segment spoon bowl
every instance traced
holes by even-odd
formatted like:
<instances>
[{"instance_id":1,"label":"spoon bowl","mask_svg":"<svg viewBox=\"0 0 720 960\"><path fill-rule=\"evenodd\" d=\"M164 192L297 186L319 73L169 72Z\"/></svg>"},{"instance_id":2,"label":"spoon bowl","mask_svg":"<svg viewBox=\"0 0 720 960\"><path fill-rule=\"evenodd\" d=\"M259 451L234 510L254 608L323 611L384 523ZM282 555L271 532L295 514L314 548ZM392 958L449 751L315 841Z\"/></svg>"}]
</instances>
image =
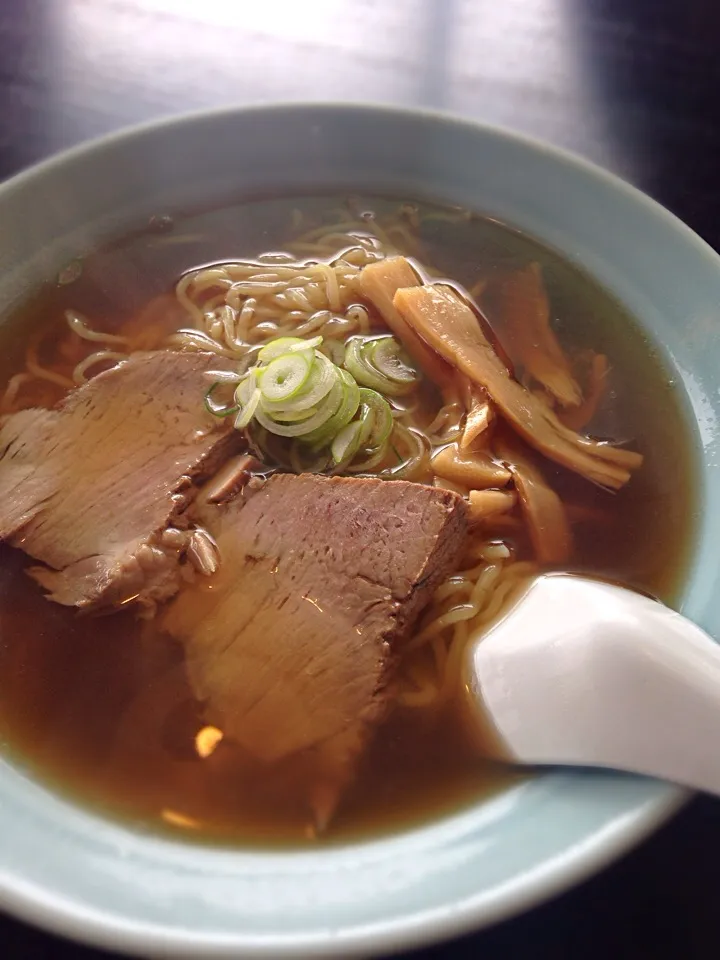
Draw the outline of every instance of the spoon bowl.
<instances>
[{"instance_id":1,"label":"spoon bowl","mask_svg":"<svg viewBox=\"0 0 720 960\"><path fill-rule=\"evenodd\" d=\"M488 631L469 644L465 666L468 716L485 752L502 761L520 764L601 767L647 775L720 796L720 756L716 747L720 724L720 647L695 624L657 601L614 584L567 574L548 574L534 579L509 612Z\"/></svg>"}]
</instances>

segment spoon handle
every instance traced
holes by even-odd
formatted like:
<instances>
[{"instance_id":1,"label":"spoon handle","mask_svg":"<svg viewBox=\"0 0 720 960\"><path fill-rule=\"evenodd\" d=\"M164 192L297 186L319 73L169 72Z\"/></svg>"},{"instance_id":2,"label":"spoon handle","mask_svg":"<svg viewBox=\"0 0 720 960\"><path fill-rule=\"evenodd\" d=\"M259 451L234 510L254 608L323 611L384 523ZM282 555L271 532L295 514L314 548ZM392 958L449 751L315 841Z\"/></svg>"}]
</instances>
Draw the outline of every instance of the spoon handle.
<instances>
[{"instance_id":1,"label":"spoon handle","mask_svg":"<svg viewBox=\"0 0 720 960\"><path fill-rule=\"evenodd\" d=\"M474 703L492 720L512 763L597 766L645 774L720 796L720 647L696 625L661 604L623 588L578 577L559 575L539 578L508 616L471 650L469 686Z\"/></svg>"}]
</instances>

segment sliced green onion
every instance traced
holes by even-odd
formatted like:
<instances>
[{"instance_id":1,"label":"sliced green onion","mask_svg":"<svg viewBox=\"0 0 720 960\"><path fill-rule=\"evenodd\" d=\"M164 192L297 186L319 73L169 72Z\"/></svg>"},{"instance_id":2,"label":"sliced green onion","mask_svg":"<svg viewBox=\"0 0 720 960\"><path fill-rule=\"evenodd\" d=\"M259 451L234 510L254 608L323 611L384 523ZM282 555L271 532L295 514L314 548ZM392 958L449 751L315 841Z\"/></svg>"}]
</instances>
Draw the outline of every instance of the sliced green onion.
<instances>
[{"instance_id":1,"label":"sliced green onion","mask_svg":"<svg viewBox=\"0 0 720 960\"><path fill-rule=\"evenodd\" d=\"M375 391L362 387L359 392L360 396L360 402L365 405L371 410L373 415L372 428L365 442L368 446L375 448L385 444L392 431L394 423L391 407L385 398Z\"/></svg>"},{"instance_id":2,"label":"sliced green onion","mask_svg":"<svg viewBox=\"0 0 720 960\"><path fill-rule=\"evenodd\" d=\"M314 359L309 376L302 389L288 401L280 401L276 403L263 397L263 409L280 419L284 410L296 412L315 406L328 395L333 387L339 381L339 369L321 353L315 352Z\"/></svg>"},{"instance_id":3,"label":"sliced green onion","mask_svg":"<svg viewBox=\"0 0 720 960\"><path fill-rule=\"evenodd\" d=\"M338 376L328 395L318 406L317 412L306 420L299 423L279 423L268 415L263 404L259 404L255 412L255 417L261 425L265 427L269 432L278 436L291 437L298 437L308 434L317 427L321 426L335 414L342 403L343 397L342 382Z\"/></svg>"},{"instance_id":4,"label":"sliced green onion","mask_svg":"<svg viewBox=\"0 0 720 960\"><path fill-rule=\"evenodd\" d=\"M345 369L328 358L322 336L306 340L296 337L281 337L259 348L255 362L244 374L235 376L234 404L222 407L213 402L212 395L221 382L229 383L225 376L217 377L206 396L206 406L219 417L235 414L235 427L247 431L249 442L265 452L269 460L295 472L321 472L334 465L332 472L347 470L352 473L367 471L386 460L390 435L394 426L393 412L386 396L399 396L415 388L419 376L405 360L400 346L392 336L369 338L353 337L345 345L337 344L337 357ZM412 456L401 467L411 466Z\"/></svg>"},{"instance_id":5,"label":"sliced green onion","mask_svg":"<svg viewBox=\"0 0 720 960\"><path fill-rule=\"evenodd\" d=\"M413 389L416 384L416 379L406 382L400 382L381 373L372 363L370 357L375 341L371 340L365 340L360 337L353 337L347 342L345 351L344 366L355 378L357 382L363 386L368 387L391 396L404 394Z\"/></svg>"},{"instance_id":6,"label":"sliced green onion","mask_svg":"<svg viewBox=\"0 0 720 960\"><path fill-rule=\"evenodd\" d=\"M385 456L388 435L392 428L393 422L389 404L378 394L362 387L359 391L361 402L359 419L352 422L338 433L332 445L331 450L335 463L348 465L360 450L369 447L368 459L364 461L362 469L367 469L367 462L380 462Z\"/></svg>"},{"instance_id":7,"label":"sliced green onion","mask_svg":"<svg viewBox=\"0 0 720 960\"><path fill-rule=\"evenodd\" d=\"M256 387L246 403L243 406L235 421L234 425L236 429L242 429L246 427L257 412L261 397L261 393L260 389Z\"/></svg>"},{"instance_id":8,"label":"sliced green onion","mask_svg":"<svg viewBox=\"0 0 720 960\"><path fill-rule=\"evenodd\" d=\"M273 402L288 401L300 392L311 374L312 356L308 357L306 353L292 353L288 352L274 359L262 370L259 379L263 400Z\"/></svg>"},{"instance_id":9,"label":"sliced green onion","mask_svg":"<svg viewBox=\"0 0 720 960\"><path fill-rule=\"evenodd\" d=\"M288 353L300 352L314 350L322 344L323 338L319 336L306 340L295 337L282 337L271 341L261 348L258 353L258 361L263 364L267 364L278 357Z\"/></svg>"},{"instance_id":10,"label":"sliced green onion","mask_svg":"<svg viewBox=\"0 0 720 960\"><path fill-rule=\"evenodd\" d=\"M346 468L349 473L361 473L372 469L378 466L387 456L388 444L386 443L374 451L370 453L366 459L360 462L349 465Z\"/></svg>"},{"instance_id":11,"label":"sliced green onion","mask_svg":"<svg viewBox=\"0 0 720 960\"><path fill-rule=\"evenodd\" d=\"M252 368L238 385L235 391L235 399L239 406L244 406L249 400L257 386L257 368Z\"/></svg>"},{"instance_id":12,"label":"sliced green onion","mask_svg":"<svg viewBox=\"0 0 720 960\"><path fill-rule=\"evenodd\" d=\"M359 450L361 443L361 437L364 427L363 420L358 420L350 423L340 430L335 437L331 446L331 452L333 460L336 464L350 461Z\"/></svg>"},{"instance_id":13,"label":"sliced green onion","mask_svg":"<svg viewBox=\"0 0 720 960\"><path fill-rule=\"evenodd\" d=\"M298 344L292 346L289 350L289 352L294 352L306 349L311 350L316 350L323 344L323 336L317 336L307 340L303 340Z\"/></svg>"},{"instance_id":14,"label":"sliced green onion","mask_svg":"<svg viewBox=\"0 0 720 960\"><path fill-rule=\"evenodd\" d=\"M353 376L358 383L366 386L382 388L384 380L380 375L370 369L365 360L362 350L364 341L358 337L353 337L347 343L345 349L344 366Z\"/></svg>"},{"instance_id":15,"label":"sliced green onion","mask_svg":"<svg viewBox=\"0 0 720 960\"><path fill-rule=\"evenodd\" d=\"M367 349L367 358L380 374L392 381L404 384L415 384L419 379L417 372L405 362L398 342L389 335L370 342Z\"/></svg>"},{"instance_id":16,"label":"sliced green onion","mask_svg":"<svg viewBox=\"0 0 720 960\"><path fill-rule=\"evenodd\" d=\"M374 429L375 417L375 412L372 407L362 402L360 409L360 414L361 432L359 438L359 445L364 448L368 446Z\"/></svg>"},{"instance_id":17,"label":"sliced green onion","mask_svg":"<svg viewBox=\"0 0 720 960\"><path fill-rule=\"evenodd\" d=\"M212 399L212 395L217 387L227 385L225 381L217 380L210 387L204 395L205 406L209 413L218 418L223 418L231 415L237 412L239 408L238 404L234 401L229 405L218 404Z\"/></svg>"},{"instance_id":18,"label":"sliced green onion","mask_svg":"<svg viewBox=\"0 0 720 960\"><path fill-rule=\"evenodd\" d=\"M317 450L330 443L338 432L352 420L356 413L360 404L360 391L355 380L347 371L340 369L339 374L344 392L343 401L335 414L320 427L303 437L304 441L309 443Z\"/></svg>"},{"instance_id":19,"label":"sliced green onion","mask_svg":"<svg viewBox=\"0 0 720 960\"><path fill-rule=\"evenodd\" d=\"M264 404L262 409L278 423L298 423L306 420L315 415L318 411L318 407L313 407L303 410L294 412L289 410L284 410L281 417L273 411L268 411ZM261 403L262 406L262 398Z\"/></svg>"},{"instance_id":20,"label":"sliced green onion","mask_svg":"<svg viewBox=\"0 0 720 960\"><path fill-rule=\"evenodd\" d=\"M396 439L408 448L408 456L400 464L382 470L379 476L388 479L412 479L420 473L429 462L429 451L427 438L414 429L410 429L401 424L395 424Z\"/></svg>"}]
</instances>

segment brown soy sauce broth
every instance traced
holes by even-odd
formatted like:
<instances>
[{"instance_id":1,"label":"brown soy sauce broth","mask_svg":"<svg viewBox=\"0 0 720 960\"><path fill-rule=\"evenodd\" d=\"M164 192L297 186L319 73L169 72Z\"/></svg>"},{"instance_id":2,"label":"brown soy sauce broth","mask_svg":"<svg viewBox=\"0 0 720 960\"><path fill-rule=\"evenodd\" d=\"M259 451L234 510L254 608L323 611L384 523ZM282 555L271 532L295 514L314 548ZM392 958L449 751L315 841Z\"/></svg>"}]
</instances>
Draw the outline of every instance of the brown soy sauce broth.
<instances>
[{"instance_id":1,"label":"brown soy sauce broth","mask_svg":"<svg viewBox=\"0 0 720 960\"><path fill-rule=\"evenodd\" d=\"M46 601L23 571L28 562L18 551L0 546L0 745L12 762L63 793L143 829L171 832L189 839L260 846L315 842L306 814L282 783L283 772L267 770L224 741L208 759L198 758L193 737L203 721L185 680L180 647L152 627L125 614L87 618ZM542 264L557 330L565 343L606 352L612 366L612 394L597 423L607 435L633 442L647 459L628 487L614 496L544 461L545 474L584 519L574 525L576 552L573 566L631 584L669 601L678 594L691 548L694 494L692 435L668 375L655 351L623 308L580 271L534 241L488 219L422 221L407 254L420 256L432 269L469 289L482 277L488 280L486 313L493 324L492 276L535 259ZM156 221L85 258L79 278L67 284L48 283L1 327L0 375L3 381L22 367L26 344L42 327L46 332L38 356L56 358L58 341L65 337L64 309L77 309L96 327L115 332L134 322L153 298L166 297L144 317L172 328L184 322L170 295L178 275L196 265L283 249L293 235L330 220L348 201L334 196L240 202ZM478 760L450 710L440 714L399 709L380 731L354 787L347 794L325 842L377 835L409 826L469 804L514 782L516 775ZM367 196L350 202L350 214L373 209L381 216L398 202ZM421 213L443 210L421 203ZM45 403L59 397L48 388ZM587 521L599 512L602 523Z\"/></svg>"}]
</instances>

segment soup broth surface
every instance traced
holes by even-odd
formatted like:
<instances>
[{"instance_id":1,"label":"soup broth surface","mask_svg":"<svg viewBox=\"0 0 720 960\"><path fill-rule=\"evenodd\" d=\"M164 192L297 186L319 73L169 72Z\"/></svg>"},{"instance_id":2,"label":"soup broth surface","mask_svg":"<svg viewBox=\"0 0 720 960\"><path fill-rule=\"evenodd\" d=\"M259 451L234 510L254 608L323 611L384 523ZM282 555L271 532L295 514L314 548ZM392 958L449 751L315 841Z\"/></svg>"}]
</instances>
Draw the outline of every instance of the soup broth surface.
<instances>
[{"instance_id":1,"label":"soup broth surface","mask_svg":"<svg viewBox=\"0 0 720 960\"><path fill-rule=\"evenodd\" d=\"M184 675L181 647L154 626L127 613L98 617L84 616L45 600L39 587L22 572L31 562L20 552L0 545L0 744L11 762L65 794L139 827L191 839L242 845L292 845L318 842L305 809L290 799L275 775L223 741L207 758L199 757L195 737L203 722ZM669 602L678 596L691 543L694 493L692 436L669 372L632 317L581 270L525 235L484 217L445 217L443 208L420 203L420 227L410 227L407 253L468 290L487 288L481 307L493 325L492 276L535 260L540 263L550 299L554 326L563 344L605 353L610 361L611 389L593 425L593 434L633 444L646 459L626 488L613 495L543 460L546 476L572 509L575 552L570 566L633 586ZM39 360L66 331L64 310L78 310L97 328L113 332L161 317L170 331L188 323L172 292L181 273L200 265L284 249L293 237L311 228L372 211L377 219L366 219L369 234L400 201L377 197L305 197L232 202L221 208L162 217L70 266L2 323L0 373L2 383L23 367L27 345L36 337ZM483 761L464 737L455 711L397 710L381 728L323 843L391 832L458 809L517 781L517 774ZM60 395L51 385L38 401L53 404Z\"/></svg>"}]
</instances>

